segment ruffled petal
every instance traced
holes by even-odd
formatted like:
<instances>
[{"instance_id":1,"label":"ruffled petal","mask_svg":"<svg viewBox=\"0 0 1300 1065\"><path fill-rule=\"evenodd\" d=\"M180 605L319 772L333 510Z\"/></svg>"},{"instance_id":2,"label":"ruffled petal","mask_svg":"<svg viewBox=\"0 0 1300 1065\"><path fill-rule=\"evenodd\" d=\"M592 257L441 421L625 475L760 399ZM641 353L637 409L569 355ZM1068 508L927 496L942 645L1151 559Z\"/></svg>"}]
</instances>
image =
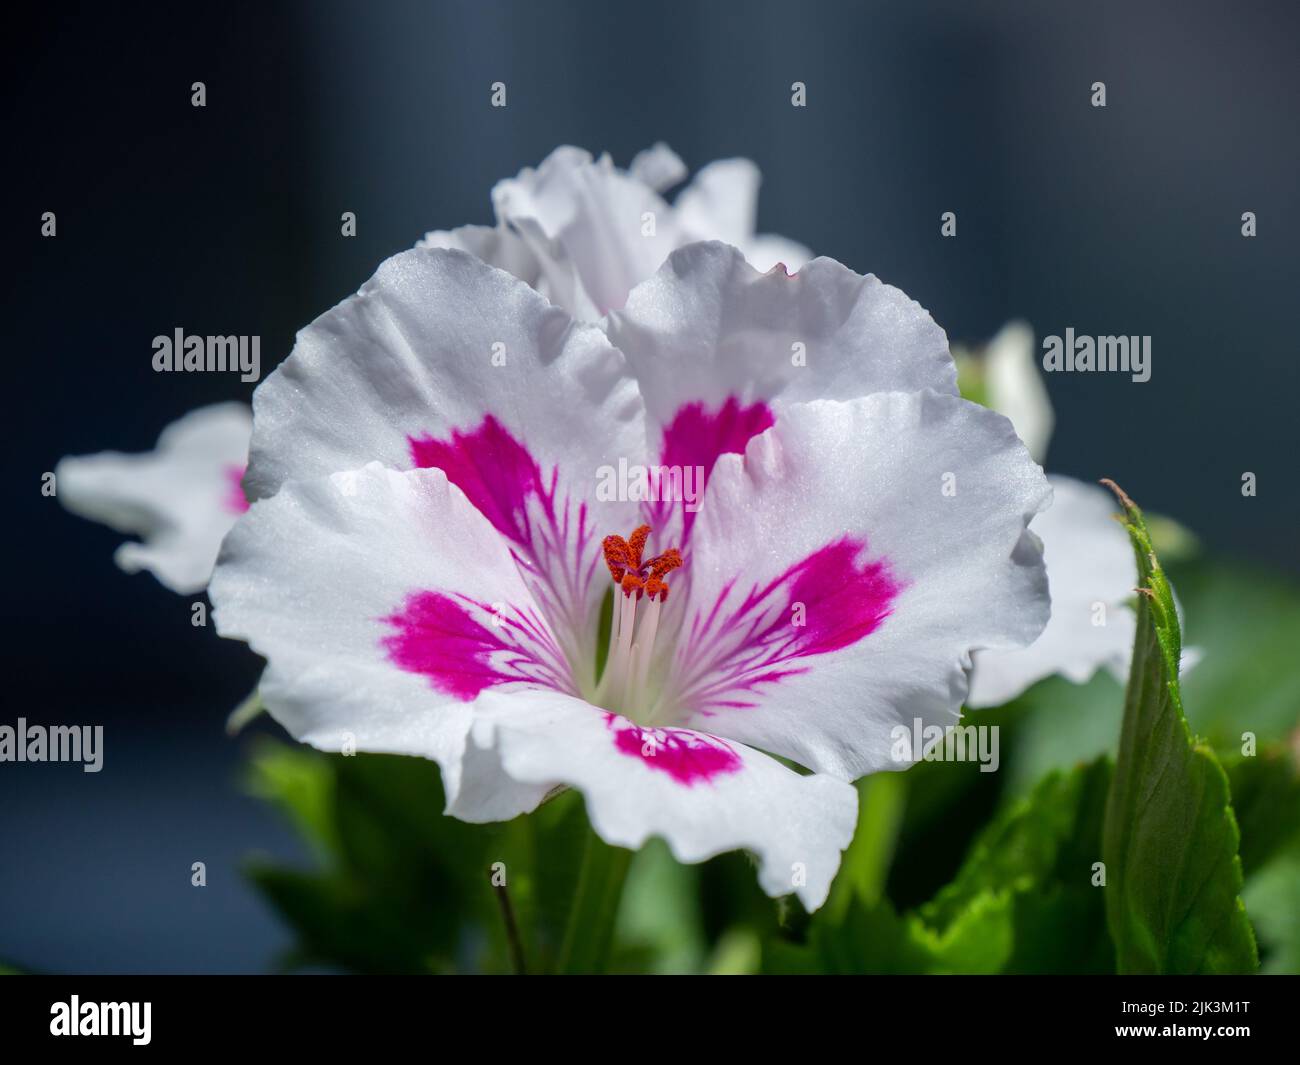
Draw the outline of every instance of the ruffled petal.
<instances>
[{"instance_id":1,"label":"ruffled petal","mask_svg":"<svg viewBox=\"0 0 1300 1065\"><path fill-rule=\"evenodd\" d=\"M567 783L582 792L593 829L610 844L637 849L653 836L662 837L680 862L698 862L727 851L746 848L758 857L760 885L772 897L796 892L809 911L821 905L855 828L857 797L854 787L830 777L798 774L758 751L696 730L642 727L571 697L554 692L531 701L525 713L505 699L492 699L473 727L473 744L496 751L509 777L544 788Z\"/></svg>"},{"instance_id":2,"label":"ruffled petal","mask_svg":"<svg viewBox=\"0 0 1300 1065\"><path fill-rule=\"evenodd\" d=\"M735 248L719 243L700 243L676 251L657 274L634 291L624 310L610 316L607 330L637 376L647 410L647 449L653 463L688 474L697 469L703 483L720 453L741 453L750 437L772 425L782 404L818 399L850 399L876 392L930 389L956 395L956 377L945 334L923 308L896 289L825 258L815 259L792 277L779 270L760 275ZM697 499L662 499L646 509L646 519L673 543L686 540Z\"/></svg>"},{"instance_id":3,"label":"ruffled petal","mask_svg":"<svg viewBox=\"0 0 1300 1065\"><path fill-rule=\"evenodd\" d=\"M607 154L594 161L586 151L566 146L555 150L540 166L523 170L517 177L499 182L492 194L498 220L508 224L533 219L547 237L559 242L574 263L585 288L600 315L623 305L629 291L640 281L650 276L672 250L689 240L672 209L651 186L614 166Z\"/></svg>"},{"instance_id":4,"label":"ruffled petal","mask_svg":"<svg viewBox=\"0 0 1300 1065\"><path fill-rule=\"evenodd\" d=\"M521 218L514 226L465 226L454 230L430 232L417 244L416 248L440 248L465 251L488 263L515 276L578 320L593 320L599 316L578 277L574 265L558 242L547 238L535 221Z\"/></svg>"},{"instance_id":5,"label":"ruffled petal","mask_svg":"<svg viewBox=\"0 0 1300 1065\"><path fill-rule=\"evenodd\" d=\"M62 459L56 468L57 496L68 510L126 533L141 535L143 541L124 543L114 555L119 567L128 572L150 570L165 587L184 595L202 590L207 584L223 537L247 506L241 484L248 456L251 416L247 405L232 402L212 405L189 413L163 430L154 451L141 454L104 453Z\"/></svg>"},{"instance_id":6,"label":"ruffled petal","mask_svg":"<svg viewBox=\"0 0 1300 1065\"><path fill-rule=\"evenodd\" d=\"M751 441L744 454L720 458L700 510L686 575L688 604L675 655L662 674L661 713L674 713L682 723L792 758L805 766L849 779L877 770L903 767L922 753L899 757L896 730L956 723L966 691L971 652L977 648L1025 646L1041 632L1048 616L1047 584L1039 544L1026 525L1051 497L1047 482L1005 418L954 396L921 393L881 393L846 403L823 401L787 407L773 427Z\"/></svg>"},{"instance_id":7,"label":"ruffled petal","mask_svg":"<svg viewBox=\"0 0 1300 1065\"><path fill-rule=\"evenodd\" d=\"M459 251L416 249L387 260L361 291L300 332L293 354L254 393L255 424L248 484L257 496L272 493L288 478L306 479L379 461L390 468L442 467L506 540L553 624L566 628L561 637L586 661L594 662L594 601L605 589L598 576L600 537L611 528L630 527L633 503L598 499L599 471L640 450L644 438L640 396L622 358L597 326L575 324L564 312L509 275Z\"/></svg>"},{"instance_id":8,"label":"ruffled petal","mask_svg":"<svg viewBox=\"0 0 1300 1065\"><path fill-rule=\"evenodd\" d=\"M360 470L285 485L276 496L257 502L227 538L209 590L220 635L245 641L269 661L259 691L269 711L294 737L326 751L353 750L418 755L440 763L450 804L481 816L517 810L538 797L497 774L501 787L484 788L481 759L472 796L462 797L460 785L466 734L477 703L487 692L526 702L541 690L576 690L555 635L521 577L505 541L441 470L391 471L373 463Z\"/></svg>"},{"instance_id":9,"label":"ruffled petal","mask_svg":"<svg viewBox=\"0 0 1300 1065\"><path fill-rule=\"evenodd\" d=\"M1013 699L1041 679L1058 673L1075 683L1085 683L1101 667L1125 678L1134 640L1136 619L1128 604L1137 580L1134 555L1127 533L1113 517L1117 510L1112 496L1101 487L1052 474L1053 504L1030 526L1042 541L1051 595L1051 618L1041 635L1027 648L976 653L967 704L973 708L996 706Z\"/></svg>"}]
</instances>

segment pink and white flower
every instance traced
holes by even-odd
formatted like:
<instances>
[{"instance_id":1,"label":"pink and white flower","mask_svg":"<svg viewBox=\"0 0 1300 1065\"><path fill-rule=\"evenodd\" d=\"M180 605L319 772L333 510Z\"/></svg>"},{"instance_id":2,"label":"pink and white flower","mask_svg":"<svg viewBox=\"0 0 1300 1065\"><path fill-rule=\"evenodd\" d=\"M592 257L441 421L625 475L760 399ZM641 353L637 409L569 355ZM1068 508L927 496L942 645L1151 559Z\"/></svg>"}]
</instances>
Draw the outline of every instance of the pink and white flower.
<instances>
[{"instance_id":1,"label":"pink and white flower","mask_svg":"<svg viewBox=\"0 0 1300 1065\"><path fill-rule=\"evenodd\" d=\"M419 246L462 249L519 277L577 318L591 320L622 307L631 289L654 274L672 251L694 241L720 240L739 248L751 264L764 271L780 263L793 272L812 256L808 249L786 238L756 233L757 197L761 176L754 162L741 158L718 160L704 167L669 206L663 194L687 178L686 165L662 142L638 154L627 171L616 168L607 154L594 159L588 151L569 146L557 147L537 168L526 168L515 177L498 182L492 193L496 226L468 226L426 234Z\"/></svg>"},{"instance_id":2,"label":"pink and white flower","mask_svg":"<svg viewBox=\"0 0 1300 1065\"><path fill-rule=\"evenodd\" d=\"M757 854L762 888L820 906L856 823L855 777L898 767L890 734L896 725L956 723L973 649L1025 646L1047 621L1046 581L1037 540L1026 529L1051 492L1006 418L959 398L945 336L925 311L897 290L826 259L759 274L734 247L705 242L680 249L601 326L580 322L512 276L458 250L416 249L386 261L361 291L301 331L293 355L257 389L249 489L255 503L226 540L211 588L220 633L247 641L269 660L260 694L269 710L295 737L325 750L355 749L425 756L441 764L450 814L471 821L504 820L534 808L558 785L582 791L593 828L608 842L634 848L658 834L684 862L743 847ZM699 468L706 486L695 510L671 490L654 499L608 498L600 472L623 461L667 470ZM608 602L614 620L603 636L599 617Z\"/></svg>"},{"instance_id":3,"label":"pink and white flower","mask_svg":"<svg viewBox=\"0 0 1300 1065\"><path fill-rule=\"evenodd\" d=\"M120 545L114 559L125 572L150 571L166 587L182 595L201 591L208 582L223 538L248 505L241 486L252 427L251 413L245 404L230 401L194 410L163 429L154 451L136 455L111 452L61 459L55 470L57 496L69 511L143 538Z\"/></svg>"}]
</instances>

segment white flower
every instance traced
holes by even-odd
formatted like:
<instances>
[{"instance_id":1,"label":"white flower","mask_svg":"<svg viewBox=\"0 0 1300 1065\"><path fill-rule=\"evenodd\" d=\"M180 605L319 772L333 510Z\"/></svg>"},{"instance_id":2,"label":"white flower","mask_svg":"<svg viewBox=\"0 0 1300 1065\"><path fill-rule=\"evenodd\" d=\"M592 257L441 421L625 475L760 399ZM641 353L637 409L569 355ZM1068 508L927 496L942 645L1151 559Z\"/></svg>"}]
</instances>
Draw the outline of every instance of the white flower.
<instances>
[{"instance_id":1,"label":"white flower","mask_svg":"<svg viewBox=\"0 0 1300 1065\"><path fill-rule=\"evenodd\" d=\"M120 532L140 535L144 541L123 543L114 555L118 565L127 572L149 569L164 586L180 594L193 594L207 585L222 539L248 505L241 487L251 431L251 414L245 403L227 402L194 410L164 429L153 452L134 454L111 452L62 459L55 469L57 497L71 512L109 525Z\"/></svg>"},{"instance_id":2,"label":"white flower","mask_svg":"<svg viewBox=\"0 0 1300 1065\"><path fill-rule=\"evenodd\" d=\"M261 691L268 710L298 738L328 751L348 748L425 756L441 764L450 814L472 821L504 820L533 808L559 784L582 791L593 828L610 843L634 848L658 834L684 862L743 847L757 854L763 889L820 905L855 826L856 776L895 768L893 730L957 721L973 647L1022 647L1039 633L1048 614L1042 561L1027 525L1050 491L1005 418L959 398L945 336L924 311L895 289L819 258L796 274L755 272L734 248L708 242L681 249L601 327L577 322L513 277L459 251L416 249L387 261L361 291L300 332L293 355L257 389L249 488L254 504L227 539L210 590L220 633L247 641L269 660ZM610 471L653 465L704 474L704 495L661 490L657 501L609 492ZM597 675L599 615L608 596L615 612L604 673Z\"/></svg>"},{"instance_id":3,"label":"white flower","mask_svg":"<svg viewBox=\"0 0 1300 1065\"><path fill-rule=\"evenodd\" d=\"M1009 418L1035 461L1044 464L1054 425L1054 414L1045 385L1038 371L1033 330L1023 321L1014 321L1004 326L989 343L983 354L984 385L988 406Z\"/></svg>"},{"instance_id":4,"label":"white flower","mask_svg":"<svg viewBox=\"0 0 1300 1065\"><path fill-rule=\"evenodd\" d=\"M419 246L462 249L519 277L577 318L591 320L622 307L632 287L652 276L672 251L694 241L720 240L740 248L750 263L764 272L779 263L793 273L812 255L804 246L780 237L756 234L757 195L761 177L756 166L747 159L720 160L703 168L670 206L661 195L687 177L686 165L665 145L659 144L637 155L627 172L615 167L607 154L595 159L581 148L557 147L536 169L527 168L514 178L500 181L491 194L498 224L493 227L473 226L427 234Z\"/></svg>"},{"instance_id":5,"label":"white flower","mask_svg":"<svg viewBox=\"0 0 1300 1065\"><path fill-rule=\"evenodd\" d=\"M1051 593L1051 618L1040 636L1029 647L1013 650L976 652L967 705L977 709L1005 704L1044 678L1058 674L1077 684L1087 682L1099 668L1106 668L1123 683L1126 679L1137 625L1130 606L1137 580L1133 549L1126 531L1115 519L1115 498L1102 487L1059 475L1048 476L1054 494L1051 507L1034 519L1030 529L1041 538Z\"/></svg>"},{"instance_id":6,"label":"white flower","mask_svg":"<svg viewBox=\"0 0 1300 1065\"><path fill-rule=\"evenodd\" d=\"M1135 636L1135 617L1130 606L1137 580L1136 563L1128 534L1114 518L1117 509L1113 495L1101 487L1060 475L1048 475L1054 492L1052 506L1032 522L1031 529L1042 541L1051 592L1051 617L1041 636L1029 647L1008 651L982 651L975 654L967 705L973 708L997 707L1015 698L1039 681L1058 674L1075 683L1085 683L1102 667L1125 684ZM1055 417L1036 362L1033 331L1024 322L1012 322L1003 328L980 355L958 352L958 359L974 359L973 371L989 406L1010 418L1035 460L1042 462L1049 447ZM1200 653L1188 647L1183 654L1183 669L1192 668Z\"/></svg>"}]
</instances>

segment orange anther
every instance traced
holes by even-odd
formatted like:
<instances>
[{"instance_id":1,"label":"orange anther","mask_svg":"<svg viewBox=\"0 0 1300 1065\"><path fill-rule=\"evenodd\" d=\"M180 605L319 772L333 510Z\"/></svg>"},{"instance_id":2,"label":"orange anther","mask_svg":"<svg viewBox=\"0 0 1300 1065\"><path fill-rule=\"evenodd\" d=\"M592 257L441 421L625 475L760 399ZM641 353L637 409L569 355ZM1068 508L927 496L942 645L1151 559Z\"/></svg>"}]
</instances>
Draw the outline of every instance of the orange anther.
<instances>
[{"instance_id":1,"label":"orange anther","mask_svg":"<svg viewBox=\"0 0 1300 1065\"><path fill-rule=\"evenodd\" d=\"M630 554L628 545L621 536L611 535L604 538L602 544L604 558L614 581L619 584L623 579L624 574L630 563Z\"/></svg>"},{"instance_id":2,"label":"orange anther","mask_svg":"<svg viewBox=\"0 0 1300 1065\"><path fill-rule=\"evenodd\" d=\"M628 540L628 548L631 568L639 570L641 568L643 551L651 530L649 525L643 524L635 529Z\"/></svg>"}]
</instances>

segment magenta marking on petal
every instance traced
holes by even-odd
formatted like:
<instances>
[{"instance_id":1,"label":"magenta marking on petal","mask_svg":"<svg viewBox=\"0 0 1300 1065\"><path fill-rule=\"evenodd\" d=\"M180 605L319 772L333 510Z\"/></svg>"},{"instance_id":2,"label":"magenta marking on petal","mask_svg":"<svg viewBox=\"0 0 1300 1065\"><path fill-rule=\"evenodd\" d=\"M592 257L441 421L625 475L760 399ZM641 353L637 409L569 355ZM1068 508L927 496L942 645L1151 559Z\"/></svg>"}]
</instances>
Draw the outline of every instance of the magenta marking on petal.
<instances>
[{"instance_id":1,"label":"magenta marking on petal","mask_svg":"<svg viewBox=\"0 0 1300 1065\"><path fill-rule=\"evenodd\" d=\"M489 687L518 681L572 693L573 687L563 656L541 619L508 607L497 607L434 591L423 591L409 594L400 610L380 620L396 630L380 640L391 661L403 670L426 676L436 690L468 702ZM474 618L472 609L491 619L487 626Z\"/></svg>"},{"instance_id":2,"label":"magenta marking on petal","mask_svg":"<svg viewBox=\"0 0 1300 1065\"><path fill-rule=\"evenodd\" d=\"M450 482L458 486L505 540L526 584L554 623L577 635L589 623L588 601L600 562L598 541L585 506L561 492L559 468L546 473L525 445L489 413L475 429L452 431L448 439L436 439L428 434L407 439L415 468L441 468Z\"/></svg>"},{"instance_id":3,"label":"magenta marking on petal","mask_svg":"<svg viewBox=\"0 0 1300 1065\"><path fill-rule=\"evenodd\" d=\"M736 397L728 397L721 407L711 413L702 402L691 402L680 407L663 431L660 462L663 466L680 468L697 467L703 470L703 482L699 486L701 495L718 457L726 453L743 453L749 440L773 425L776 419L769 407L761 401L742 406ZM660 528L674 507L682 507L681 503L660 502L649 506L651 524ZM682 508L682 540L686 540L695 518L695 512Z\"/></svg>"},{"instance_id":4,"label":"magenta marking on petal","mask_svg":"<svg viewBox=\"0 0 1300 1065\"><path fill-rule=\"evenodd\" d=\"M709 608L696 613L689 626L686 657L679 665L682 701L704 714L721 709L753 707L760 688L809 670L808 657L831 653L857 643L877 629L888 618L903 584L892 576L886 560L859 561L866 553L866 543L846 536L815 551L763 587L755 585L742 597L736 598L737 579L726 584Z\"/></svg>"},{"instance_id":5,"label":"magenta marking on petal","mask_svg":"<svg viewBox=\"0 0 1300 1065\"><path fill-rule=\"evenodd\" d=\"M227 490L223 498L223 505L227 511L236 514L246 513L250 505L242 486L242 481L247 469L246 465L232 464L225 467L223 472L227 482Z\"/></svg>"},{"instance_id":6,"label":"magenta marking on petal","mask_svg":"<svg viewBox=\"0 0 1300 1065\"><path fill-rule=\"evenodd\" d=\"M744 764L734 750L720 739L701 733L683 729L641 727L613 714L606 714L606 724L613 730L615 746L623 754L640 759L647 767L666 773L677 782L688 787L700 782L708 782L718 775L738 772Z\"/></svg>"},{"instance_id":7,"label":"magenta marking on petal","mask_svg":"<svg viewBox=\"0 0 1300 1065\"><path fill-rule=\"evenodd\" d=\"M517 543L526 543L529 538L527 498L539 493L542 479L538 465L526 448L491 415L487 415L478 429L469 432L453 431L450 440L438 440L429 436L408 438L412 459L417 468L440 467L502 535Z\"/></svg>"}]
</instances>

